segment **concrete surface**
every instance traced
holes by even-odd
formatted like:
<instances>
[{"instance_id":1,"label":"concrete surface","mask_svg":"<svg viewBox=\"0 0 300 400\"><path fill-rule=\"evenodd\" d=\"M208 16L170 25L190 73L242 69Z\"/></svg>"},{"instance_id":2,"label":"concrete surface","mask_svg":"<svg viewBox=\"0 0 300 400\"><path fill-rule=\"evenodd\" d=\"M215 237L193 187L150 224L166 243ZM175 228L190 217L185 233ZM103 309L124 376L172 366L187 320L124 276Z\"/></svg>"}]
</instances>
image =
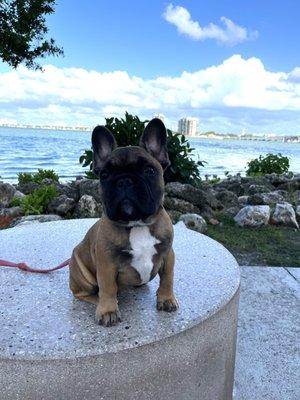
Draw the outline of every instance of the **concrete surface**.
<instances>
[{"instance_id":1,"label":"concrete surface","mask_svg":"<svg viewBox=\"0 0 300 400\"><path fill-rule=\"evenodd\" d=\"M62 270L49 275L31 274L7 268L0 268L0 325L0 374L1 400L20 399L115 399L230 400L232 391L235 349L239 279L239 268L233 256L222 246L208 237L187 229L182 222L175 226L175 237L174 246L177 259L176 265L175 291L181 308L174 314L160 313L155 310L155 292L158 285L158 278L143 287L122 292L118 300L123 321L118 327L104 328L95 324L94 317L95 306L74 300L68 289L68 270ZM16 261L26 261L29 265L46 268L57 264L70 256L72 250L95 220L70 220L21 226L0 232L0 258Z\"/></svg>"},{"instance_id":2,"label":"concrete surface","mask_svg":"<svg viewBox=\"0 0 300 400\"><path fill-rule=\"evenodd\" d=\"M300 268L287 268L289 267L285 268L288 273L296 280L296 282L300 283ZM300 258L300 255L299 256Z\"/></svg>"},{"instance_id":3,"label":"concrete surface","mask_svg":"<svg viewBox=\"0 0 300 400\"><path fill-rule=\"evenodd\" d=\"M235 400L300 400L300 296L299 275L300 269L292 268L258 267L241 267L242 279L239 313L237 350L235 382Z\"/></svg>"}]
</instances>

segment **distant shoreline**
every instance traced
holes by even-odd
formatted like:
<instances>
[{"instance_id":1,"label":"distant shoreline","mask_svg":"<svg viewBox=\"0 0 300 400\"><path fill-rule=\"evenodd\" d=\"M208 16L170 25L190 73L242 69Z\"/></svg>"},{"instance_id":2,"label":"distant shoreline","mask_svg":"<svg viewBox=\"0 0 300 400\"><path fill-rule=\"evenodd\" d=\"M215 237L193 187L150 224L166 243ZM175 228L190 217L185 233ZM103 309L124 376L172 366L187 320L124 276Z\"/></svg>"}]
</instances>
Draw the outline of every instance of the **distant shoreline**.
<instances>
[{"instance_id":1,"label":"distant shoreline","mask_svg":"<svg viewBox=\"0 0 300 400\"><path fill-rule=\"evenodd\" d=\"M237 140L246 141L244 140L271 142L277 142L299 144L300 142L300 136L292 136L294 137L287 136L269 137L253 136L225 135L227 134L221 135L223 134L215 135L208 135L202 134L204 135L186 136L186 137L190 139L202 139L223 140Z\"/></svg>"},{"instance_id":2,"label":"distant shoreline","mask_svg":"<svg viewBox=\"0 0 300 400\"><path fill-rule=\"evenodd\" d=\"M241 140L266 141L271 142L294 143L300 143L300 135L270 136L267 135L263 136L247 134L240 135L230 134L205 133L200 135L190 136L185 135L187 139L202 139L225 140ZM1 124L0 128L19 129L49 130L54 131L84 132L92 132L93 127L87 127L83 126L73 127L55 126L39 125L19 125Z\"/></svg>"},{"instance_id":3,"label":"distant shoreline","mask_svg":"<svg viewBox=\"0 0 300 400\"><path fill-rule=\"evenodd\" d=\"M71 131L88 132L92 132L93 128L91 127L83 127L85 126L73 127L54 126L50 126L44 125L46 126L34 125L14 125L2 124L1 126L0 124L0 128L19 129L27 129L42 130L63 131Z\"/></svg>"}]
</instances>

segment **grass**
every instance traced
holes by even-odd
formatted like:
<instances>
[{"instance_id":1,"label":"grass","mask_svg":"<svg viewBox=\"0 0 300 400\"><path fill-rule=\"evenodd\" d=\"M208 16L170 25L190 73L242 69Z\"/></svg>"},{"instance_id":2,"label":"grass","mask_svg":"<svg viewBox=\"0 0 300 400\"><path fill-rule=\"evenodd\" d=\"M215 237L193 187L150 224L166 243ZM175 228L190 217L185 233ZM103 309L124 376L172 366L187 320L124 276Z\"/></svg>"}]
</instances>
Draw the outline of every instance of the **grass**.
<instances>
[{"instance_id":1,"label":"grass","mask_svg":"<svg viewBox=\"0 0 300 400\"><path fill-rule=\"evenodd\" d=\"M231 218L220 215L218 219L222 223L218 225L209 225L206 234L224 245L236 258L241 265L260 265L300 267L300 231L294 228L273 226L269 225L258 228L249 228L237 226Z\"/></svg>"}]
</instances>

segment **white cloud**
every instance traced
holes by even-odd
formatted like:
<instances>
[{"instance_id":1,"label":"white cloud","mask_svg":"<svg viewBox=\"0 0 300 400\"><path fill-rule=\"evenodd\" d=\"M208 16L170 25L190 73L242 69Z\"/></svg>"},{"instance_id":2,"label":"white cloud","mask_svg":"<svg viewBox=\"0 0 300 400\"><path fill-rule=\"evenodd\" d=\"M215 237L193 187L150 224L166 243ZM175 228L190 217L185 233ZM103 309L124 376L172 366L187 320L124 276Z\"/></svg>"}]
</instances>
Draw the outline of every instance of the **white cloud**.
<instances>
[{"instance_id":1,"label":"white cloud","mask_svg":"<svg viewBox=\"0 0 300 400\"><path fill-rule=\"evenodd\" d=\"M219 131L238 131L242 128L258 131L272 131L280 133L294 132L299 125L300 93L299 67L290 72L271 72L266 69L260 59L253 57L246 60L239 55L234 55L222 63L192 73L186 71L175 77L163 76L148 80L135 76L130 76L126 71L116 71L104 73L77 68L60 68L50 65L44 67L44 72L28 70L24 67L0 74L0 120L15 120L21 123L83 125L90 126L104 122L104 117L113 116L123 116L125 110L138 115L142 118L152 117L156 112L161 112L168 118L169 126L175 127L178 119L186 115L194 115L201 120L203 130L212 129Z\"/></svg>"},{"instance_id":2,"label":"white cloud","mask_svg":"<svg viewBox=\"0 0 300 400\"><path fill-rule=\"evenodd\" d=\"M289 75L289 79L291 82L300 83L300 67L297 67L295 68L291 71Z\"/></svg>"},{"instance_id":3,"label":"white cloud","mask_svg":"<svg viewBox=\"0 0 300 400\"><path fill-rule=\"evenodd\" d=\"M192 21L191 15L186 8L169 4L166 9L163 15L166 21L176 26L179 33L183 34L195 40L203 41L207 39L215 39L217 42L231 46L246 41L256 39L258 35L258 31L250 31L243 27L236 24L229 19L223 16L220 19L224 26L223 27L210 23L207 26L201 27L198 21Z\"/></svg>"}]
</instances>

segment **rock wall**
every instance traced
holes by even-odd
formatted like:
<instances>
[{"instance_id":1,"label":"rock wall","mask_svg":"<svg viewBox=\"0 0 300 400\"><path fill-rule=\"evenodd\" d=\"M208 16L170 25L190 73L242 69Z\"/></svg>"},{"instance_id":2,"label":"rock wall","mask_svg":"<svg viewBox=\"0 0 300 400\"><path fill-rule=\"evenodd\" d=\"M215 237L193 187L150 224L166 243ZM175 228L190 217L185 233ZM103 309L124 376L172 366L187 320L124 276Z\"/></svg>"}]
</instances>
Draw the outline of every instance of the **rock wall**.
<instances>
[{"instance_id":1,"label":"rock wall","mask_svg":"<svg viewBox=\"0 0 300 400\"><path fill-rule=\"evenodd\" d=\"M240 226L250 226L255 227L270 224L291 226L298 228L300 200L300 173L291 177L287 174L280 175L271 174L260 177L243 177L239 176L229 177L218 182L208 182L204 181L197 187L177 182L168 183L165 188L164 205L174 223L181 219L191 228L201 232L205 231L207 223L218 224L218 215L223 214L229 216ZM48 220L60 218L89 218L100 217L102 213L101 199L98 181L82 178L66 183L59 183L46 179L40 184L31 182L23 185L12 185L8 183L0 182L0 228L11 226L29 219ZM46 216L23 216L22 207L10 207L11 200L16 197L21 197L32 192L42 185L55 185L59 194L49 204L46 211Z\"/></svg>"}]
</instances>

